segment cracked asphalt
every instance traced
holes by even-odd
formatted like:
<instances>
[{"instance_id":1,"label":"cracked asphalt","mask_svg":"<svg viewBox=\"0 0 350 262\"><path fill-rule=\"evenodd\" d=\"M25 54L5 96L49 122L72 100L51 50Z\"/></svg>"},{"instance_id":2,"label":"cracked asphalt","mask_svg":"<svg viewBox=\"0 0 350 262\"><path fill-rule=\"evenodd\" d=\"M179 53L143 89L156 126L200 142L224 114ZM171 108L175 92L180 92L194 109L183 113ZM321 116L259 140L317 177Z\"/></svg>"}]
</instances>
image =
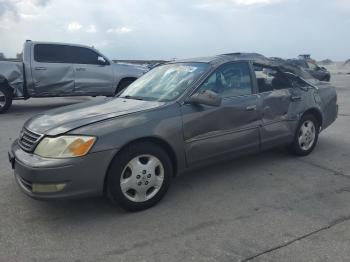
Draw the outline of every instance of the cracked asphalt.
<instances>
[{"instance_id":1,"label":"cracked asphalt","mask_svg":"<svg viewBox=\"0 0 350 262\"><path fill-rule=\"evenodd\" d=\"M350 75L335 74L332 80L337 87L340 112L336 122L321 134L318 145L312 154L303 158L295 158L282 149L275 150L194 170L176 178L166 197L155 207L139 213L128 213L112 206L102 198L94 198L70 201L47 202L32 200L20 192L14 180L7 156L7 151L12 141L16 138L23 123L31 116L44 110L90 99L86 98L33 99L26 101L16 101L10 112L0 117L0 261L162 261L317 261L350 261L350 103Z\"/></svg>"}]
</instances>

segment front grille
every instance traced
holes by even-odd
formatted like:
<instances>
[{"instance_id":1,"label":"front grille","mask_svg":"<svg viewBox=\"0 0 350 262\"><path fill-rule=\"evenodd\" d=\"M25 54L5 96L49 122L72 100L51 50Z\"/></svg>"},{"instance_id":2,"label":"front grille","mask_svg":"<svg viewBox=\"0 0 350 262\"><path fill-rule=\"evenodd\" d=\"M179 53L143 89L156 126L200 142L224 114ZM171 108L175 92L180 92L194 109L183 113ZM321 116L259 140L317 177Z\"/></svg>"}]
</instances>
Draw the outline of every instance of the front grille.
<instances>
[{"instance_id":1,"label":"front grille","mask_svg":"<svg viewBox=\"0 0 350 262\"><path fill-rule=\"evenodd\" d=\"M20 133L19 141L19 145L23 150L28 152L32 152L42 137L42 135L36 133L29 130L25 128L24 127Z\"/></svg>"}]
</instances>

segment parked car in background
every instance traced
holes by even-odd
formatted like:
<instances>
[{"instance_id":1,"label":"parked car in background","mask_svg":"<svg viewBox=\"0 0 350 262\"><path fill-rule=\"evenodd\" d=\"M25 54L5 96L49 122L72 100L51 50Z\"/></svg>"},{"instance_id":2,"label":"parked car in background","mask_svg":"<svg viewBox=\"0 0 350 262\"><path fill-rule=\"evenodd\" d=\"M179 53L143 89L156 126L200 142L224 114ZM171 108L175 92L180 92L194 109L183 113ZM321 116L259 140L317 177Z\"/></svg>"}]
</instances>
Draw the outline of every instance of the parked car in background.
<instances>
[{"instance_id":1,"label":"parked car in background","mask_svg":"<svg viewBox=\"0 0 350 262\"><path fill-rule=\"evenodd\" d=\"M320 67L315 60L311 59L311 55L299 55L298 59L289 59L288 61L295 65L303 68L309 72L311 76L321 81L325 81L329 82L331 78L331 75L329 71L324 67Z\"/></svg>"},{"instance_id":2,"label":"parked car in background","mask_svg":"<svg viewBox=\"0 0 350 262\"><path fill-rule=\"evenodd\" d=\"M13 99L27 99L33 97L51 97L74 96L112 96L119 92L147 71L147 68L137 65L114 63L94 48L82 45L55 43L26 41L24 45L23 54L23 61L0 61L0 113L4 112L10 108Z\"/></svg>"},{"instance_id":3,"label":"parked car in background","mask_svg":"<svg viewBox=\"0 0 350 262\"><path fill-rule=\"evenodd\" d=\"M19 187L29 196L39 199L56 199L105 194L114 202L129 210L141 210L156 204L164 195L169 187L173 176L189 168L205 164L212 161L259 152L278 146L287 146L295 155L304 156L312 152L318 140L319 133L334 122L338 114L337 95L334 87L324 82L310 82L295 74L300 69L253 54L231 54L166 63L156 67L134 82L117 97L77 104L48 111L30 119L25 123L18 140L14 141L9 156Z\"/></svg>"}]
</instances>

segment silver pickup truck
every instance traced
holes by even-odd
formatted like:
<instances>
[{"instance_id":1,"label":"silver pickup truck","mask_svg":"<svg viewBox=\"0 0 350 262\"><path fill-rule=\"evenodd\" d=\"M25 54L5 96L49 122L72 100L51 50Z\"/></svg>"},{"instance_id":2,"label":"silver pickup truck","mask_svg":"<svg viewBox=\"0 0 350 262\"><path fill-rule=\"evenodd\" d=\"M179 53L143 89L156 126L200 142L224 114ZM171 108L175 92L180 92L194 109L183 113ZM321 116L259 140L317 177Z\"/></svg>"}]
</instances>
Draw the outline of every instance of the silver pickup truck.
<instances>
[{"instance_id":1,"label":"silver pickup truck","mask_svg":"<svg viewBox=\"0 0 350 262\"><path fill-rule=\"evenodd\" d=\"M0 113L7 111L12 104L12 100L19 99L27 99L33 97L52 97L75 96L112 96L128 86L132 82L149 70L141 65L135 65L118 63L114 63L105 56L95 49L87 46L72 44L53 43L43 42L34 42L29 40L25 42L23 52L23 61L0 61Z\"/></svg>"}]
</instances>

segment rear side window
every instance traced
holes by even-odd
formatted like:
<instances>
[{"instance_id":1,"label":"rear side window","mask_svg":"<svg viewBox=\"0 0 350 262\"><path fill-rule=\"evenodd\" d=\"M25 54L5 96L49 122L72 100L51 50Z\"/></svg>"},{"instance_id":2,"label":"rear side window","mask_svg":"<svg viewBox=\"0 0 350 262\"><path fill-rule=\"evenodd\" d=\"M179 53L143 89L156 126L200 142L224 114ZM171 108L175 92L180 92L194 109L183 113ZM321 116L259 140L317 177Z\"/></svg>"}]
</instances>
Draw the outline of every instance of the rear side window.
<instances>
[{"instance_id":1,"label":"rear side window","mask_svg":"<svg viewBox=\"0 0 350 262\"><path fill-rule=\"evenodd\" d=\"M310 87L311 85L301 78L295 75L289 74L287 74L287 77L291 83L292 83L293 87L297 87L301 88Z\"/></svg>"},{"instance_id":2,"label":"rear side window","mask_svg":"<svg viewBox=\"0 0 350 262\"><path fill-rule=\"evenodd\" d=\"M277 90L290 88L292 87L292 83L284 73L271 67L260 65L255 64L254 69L257 81L258 87L259 93L266 92Z\"/></svg>"},{"instance_id":3,"label":"rear side window","mask_svg":"<svg viewBox=\"0 0 350 262\"><path fill-rule=\"evenodd\" d=\"M66 51L67 50L67 46L63 45L45 44L36 44L34 47L34 60L38 62L53 63L69 63L69 58Z\"/></svg>"},{"instance_id":4,"label":"rear side window","mask_svg":"<svg viewBox=\"0 0 350 262\"><path fill-rule=\"evenodd\" d=\"M52 63L63 63L86 64L99 64L98 57L99 59L100 55L94 51L90 49L82 47L70 46L65 45L43 44L36 44L34 48L34 57L35 61L39 62Z\"/></svg>"},{"instance_id":5,"label":"rear side window","mask_svg":"<svg viewBox=\"0 0 350 262\"><path fill-rule=\"evenodd\" d=\"M234 63L226 64L218 68L202 85L199 91L201 92L206 90L210 90L215 92L219 94L223 97L231 97L252 94L252 83L251 79L250 70L248 63L239 63Z\"/></svg>"}]
</instances>

